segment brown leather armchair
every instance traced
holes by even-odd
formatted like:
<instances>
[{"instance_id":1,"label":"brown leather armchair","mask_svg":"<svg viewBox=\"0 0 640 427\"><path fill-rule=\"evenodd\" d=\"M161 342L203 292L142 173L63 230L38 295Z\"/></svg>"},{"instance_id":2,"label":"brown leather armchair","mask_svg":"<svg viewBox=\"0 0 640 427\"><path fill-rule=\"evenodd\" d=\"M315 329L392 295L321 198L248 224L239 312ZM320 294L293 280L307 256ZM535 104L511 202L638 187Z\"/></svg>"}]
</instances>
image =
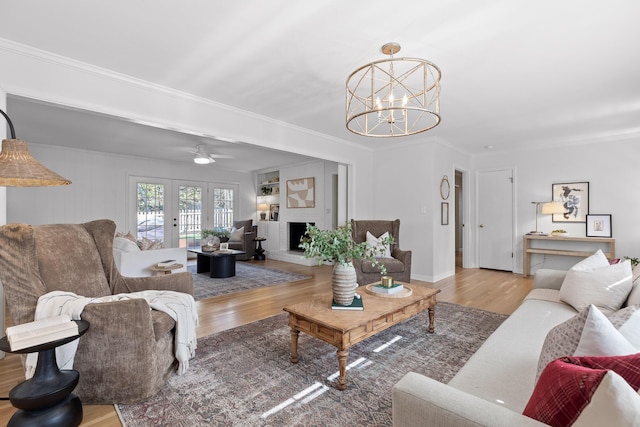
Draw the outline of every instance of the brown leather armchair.
<instances>
[{"instance_id":1,"label":"brown leather armchair","mask_svg":"<svg viewBox=\"0 0 640 427\"><path fill-rule=\"evenodd\" d=\"M257 236L257 225L252 225L252 220L233 221L233 227L237 229L244 227L244 236L238 241L229 240L229 249L240 250L246 253L242 255L236 255L236 260L247 260L252 258L255 253L256 242L254 240Z\"/></svg>"},{"instance_id":2,"label":"brown leather armchair","mask_svg":"<svg viewBox=\"0 0 640 427\"><path fill-rule=\"evenodd\" d=\"M377 258L377 260L387 268L387 275L392 276L395 280L410 283L411 269L411 251L401 250L399 247L399 234L400 220L355 220L351 219L352 233L352 237L356 243L366 242L366 234L368 230L374 237L378 237L387 231L394 238L394 242L391 246L391 254L392 258ZM358 285L364 285L380 281L381 276L380 271L378 266L373 266L371 262L359 260L354 260L353 264L356 270Z\"/></svg>"},{"instance_id":3,"label":"brown leather armchair","mask_svg":"<svg viewBox=\"0 0 640 427\"><path fill-rule=\"evenodd\" d=\"M120 275L114 263L112 248L116 225L111 220L99 220L81 224L67 224L34 226L23 224L11 224L0 227L0 279L3 283L8 308L15 325L33 321L38 297L54 290L71 292L86 297L100 297L113 294L155 289L179 291L193 295L192 275L186 272L150 277L125 277ZM80 338L73 367L81 374L75 392L85 404L131 403L145 399L155 394L178 366L174 356L174 336L175 322L168 314L151 309L143 298L87 305L80 316L90 323L90 329Z\"/></svg>"}]
</instances>

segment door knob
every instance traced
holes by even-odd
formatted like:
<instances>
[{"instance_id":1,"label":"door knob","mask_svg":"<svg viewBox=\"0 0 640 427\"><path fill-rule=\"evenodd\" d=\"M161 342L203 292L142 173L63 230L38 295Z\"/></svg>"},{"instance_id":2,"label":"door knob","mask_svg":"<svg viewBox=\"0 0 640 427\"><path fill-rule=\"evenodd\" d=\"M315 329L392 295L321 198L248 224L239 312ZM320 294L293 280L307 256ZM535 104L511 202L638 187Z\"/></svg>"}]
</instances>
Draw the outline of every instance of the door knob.
<instances>
[{"instance_id":1,"label":"door knob","mask_svg":"<svg viewBox=\"0 0 640 427\"><path fill-rule=\"evenodd\" d=\"M479 228L484 228L484 226L485 225L481 224L480 223Z\"/></svg>"}]
</instances>

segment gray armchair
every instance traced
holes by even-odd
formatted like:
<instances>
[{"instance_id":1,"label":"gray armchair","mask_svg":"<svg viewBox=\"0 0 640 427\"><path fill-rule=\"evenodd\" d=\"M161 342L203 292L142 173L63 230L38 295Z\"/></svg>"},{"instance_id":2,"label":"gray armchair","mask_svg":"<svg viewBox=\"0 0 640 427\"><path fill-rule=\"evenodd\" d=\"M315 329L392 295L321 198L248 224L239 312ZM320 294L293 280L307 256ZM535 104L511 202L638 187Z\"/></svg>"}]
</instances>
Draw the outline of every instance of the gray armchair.
<instances>
[{"instance_id":1,"label":"gray armchair","mask_svg":"<svg viewBox=\"0 0 640 427\"><path fill-rule=\"evenodd\" d=\"M116 227L114 221L98 220L82 224L67 224L32 226L25 224L11 224L0 227L0 279L4 288L7 305L15 325L33 321L38 298L51 291L68 291L86 297L100 297L114 294L148 290L173 290L193 295L192 275L186 272L150 277L125 277L120 274L114 263L112 246ZM174 355L174 338L175 322L168 314L151 309L143 298L86 305L80 317L90 323L90 329L80 338L73 367L81 374L75 392L86 404L134 403L154 395L178 367Z\"/></svg>"},{"instance_id":2,"label":"gray armchair","mask_svg":"<svg viewBox=\"0 0 640 427\"><path fill-rule=\"evenodd\" d=\"M392 276L395 280L410 283L411 269L411 251L407 251L399 249L399 234L400 220L351 220L351 221L353 239L357 243L366 242L366 235L368 230L373 236L378 237L387 231L394 238L394 242L391 246L391 254L392 258L378 258L378 261L387 268L387 275ZM364 285L379 281L381 276L379 268L370 262L359 260L354 260L354 265L356 272L359 285Z\"/></svg>"},{"instance_id":3,"label":"gray armchair","mask_svg":"<svg viewBox=\"0 0 640 427\"><path fill-rule=\"evenodd\" d=\"M244 227L244 236L238 241L229 240L229 249L240 250L246 253L243 255L236 255L236 260L249 260L254 256L256 243L254 240L257 236L257 225L252 225L252 220L233 221L233 227L237 229Z\"/></svg>"}]
</instances>

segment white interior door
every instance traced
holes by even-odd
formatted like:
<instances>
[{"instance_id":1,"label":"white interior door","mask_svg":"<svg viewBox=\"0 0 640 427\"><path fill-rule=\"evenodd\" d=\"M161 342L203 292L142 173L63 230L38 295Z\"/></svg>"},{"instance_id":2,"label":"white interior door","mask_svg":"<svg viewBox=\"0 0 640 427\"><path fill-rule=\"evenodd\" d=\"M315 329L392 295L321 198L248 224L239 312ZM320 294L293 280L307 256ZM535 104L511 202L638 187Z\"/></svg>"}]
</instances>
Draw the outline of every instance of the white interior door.
<instances>
[{"instance_id":1,"label":"white interior door","mask_svg":"<svg viewBox=\"0 0 640 427\"><path fill-rule=\"evenodd\" d=\"M484 268L509 271L513 271L513 208L513 172L511 168L502 170L484 171L478 172L478 227L477 231L478 241L478 264L480 268Z\"/></svg>"}]
</instances>

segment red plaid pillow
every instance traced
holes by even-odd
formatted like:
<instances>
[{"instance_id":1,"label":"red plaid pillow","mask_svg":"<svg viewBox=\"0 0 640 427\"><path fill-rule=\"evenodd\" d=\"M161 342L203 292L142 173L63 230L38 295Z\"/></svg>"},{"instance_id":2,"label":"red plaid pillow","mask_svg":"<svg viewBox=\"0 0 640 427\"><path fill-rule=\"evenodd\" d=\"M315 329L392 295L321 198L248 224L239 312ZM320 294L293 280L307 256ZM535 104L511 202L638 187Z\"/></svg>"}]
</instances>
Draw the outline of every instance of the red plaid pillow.
<instances>
[{"instance_id":1,"label":"red plaid pillow","mask_svg":"<svg viewBox=\"0 0 640 427\"><path fill-rule=\"evenodd\" d=\"M607 425L632 425L640 420L640 396L637 392L640 388L640 354L624 356L598 357L565 357L551 362L543 371L523 414L551 426L568 426L575 424L597 425L602 422ZM612 395L617 397L612 400Z\"/></svg>"}]
</instances>

